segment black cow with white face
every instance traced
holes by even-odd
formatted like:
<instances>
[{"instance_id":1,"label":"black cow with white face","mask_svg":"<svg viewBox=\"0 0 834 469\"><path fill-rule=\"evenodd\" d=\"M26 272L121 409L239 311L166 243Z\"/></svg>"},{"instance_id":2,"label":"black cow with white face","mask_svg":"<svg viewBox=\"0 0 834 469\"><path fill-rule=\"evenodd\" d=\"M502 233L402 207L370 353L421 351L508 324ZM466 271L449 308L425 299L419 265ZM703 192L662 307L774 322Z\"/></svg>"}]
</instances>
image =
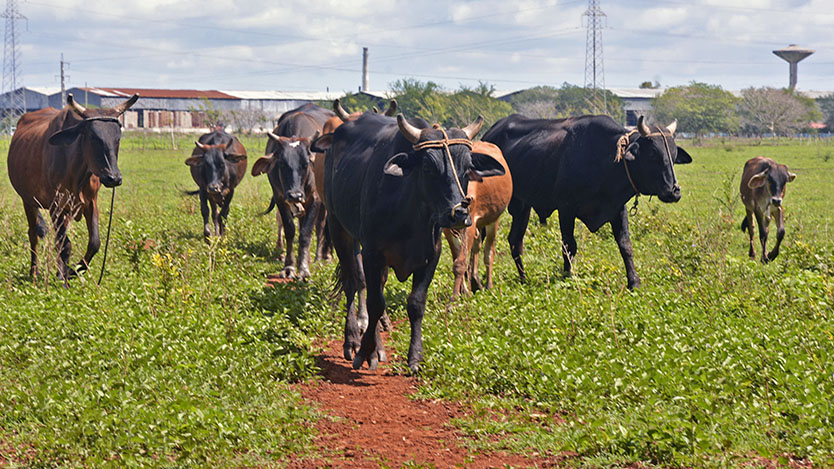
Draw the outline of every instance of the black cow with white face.
<instances>
[{"instance_id":1,"label":"black cow with white face","mask_svg":"<svg viewBox=\"0 0 834 469\"><path fill-rule=\"evenodd\" d=\"M471 141L482 125L482 118L463 129L430 127L423 121L415 120L409 122L400 114L396 119L372 113L366 113L352 121L346 122L329 135L313 143L319 149L329 148L325 162L325 190L329 229L341 266L341 281L347 297L347 313L344 351L346 360L353 358L353 368L360 368L366 361L372 370L386 357L379 333L378 322L385 308L383 289L390 266L401 282L413 275L412 288L406 305L412 333L407 364L415 372L422 358L421 328L428 288L435 272L441 249L441 228L460 228L471 224L466 195L469 180L504 174L501 164L489 156L471 153ZM354 295L367 284L367 307L369 322L360 341L360 329L354 314ZM364 272L364 279L358 277L356 272Z\"/></svg>"},{"instance_id":2,"label":"black cow with white face","mask_svg":"<svg viewBox=\"0 0 834 469\"><path fill-rule=\"evenodd\" d=\"M235 189L245 175L247 163L247 155L244 147L237 138L222 131L217 130L201 136L196 143L192 154L185 162L190 168L192 177L199 187L199 194L204 227L204 236L206 240L213 235L225 236L225 226Z\"/></svg>"},{"instance_id":3,"label":"black cow with white face","mask_svg":"<svg viewBox=\"0 0 834 469\"><path fill-rule=\"evenodd\" d=\"M676 122L667 127L647 126L640 116L636 130L628 131L608 116L586 116L562 119L530 119L516 114L499 121L486 132L482 139L495 144L503 151L513 178L513 196L508 208L513 220L508 240L522 282L527 281L522 261L524 236L532 208L544 222L556 209L559 213L565 274L570 274L572 261L578 249L574 235L575 219L579 218L594 233L605 223L610 223L626 268L627 284L630 289L638 287L640 280L635 270L628 227L627 201L638 194L654 195L664 202L677 202L681 197L681 189L674 172L674 164L691 163L690 155L675 144Z\"/></svg>"}]
</instances>

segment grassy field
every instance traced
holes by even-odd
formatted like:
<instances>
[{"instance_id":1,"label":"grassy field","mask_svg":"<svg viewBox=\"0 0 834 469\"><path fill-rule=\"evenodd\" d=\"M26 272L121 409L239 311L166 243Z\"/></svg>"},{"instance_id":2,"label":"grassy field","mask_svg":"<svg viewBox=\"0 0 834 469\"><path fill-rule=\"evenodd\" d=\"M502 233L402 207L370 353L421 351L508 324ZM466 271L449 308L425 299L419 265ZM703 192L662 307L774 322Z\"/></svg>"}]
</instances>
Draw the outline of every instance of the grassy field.
<instances>
[{"instance_id":1,"label":"grassy field","mask_svg":"<svg viewBox=\"0 0 834 469\"><path fill-rule=\"evenodd\" d=\"M573 465L735 466L759 457L773 459L804 458L821 467L834 464L834 209L828 190L834 183L834 145L782 142L758 146L727 143L687 148L695 162L677 169L684 193L681 203L670 205L643 198L631 224L636 266L644 285L638 292L627 292L621 258L607 226L594 235L578 224L579 251L573 279L561 279L558 223L532 224L525 241L529 284L520 286L505 240L510 218L504 218L496 263L496 289L450 304L452 274L447 251L431 289L424 329L426 358L420 395L468 400L478 411L473 418L456 421L476 446L572 454ZM240 466L277 464L288 455L312 452L311 420L319 417L286 384L315 374L316 339L340 336L343 315L326 300L334 265L317 265L311 283L299 288L264 288L264 275L280 269L274 260L275 222L272 216L260 217L270 195L266 179L245 177L233 201L227 238L210 246L202 241L198 199L181 196L179 189L195 187L183 162L194 137L178 137L176 152L162 135L157 139L129 137L123 141L120 163L125 182L117 191L107 274L100 288L89 274L64 290L52 274L33 283L28 277L26 225L18 196L9 185L5 164L0 165L0 446L11 447L45 465L85 466L166 465ZM789 185L785 202L787 234L779 259L766 267L747 259L738 183L743 162L759 154L787 164L799 177ZM404 318L408 287L390 276L387 296L393 320ZM86 241L84 223L75 223L71 235L78 260ZM403 355L409 343L406 325L394 332L392 345ZM265 145L265 140L245 139L252 165ZM45 242L40 252L45 264L55 257ZM92 264L96 278L103 258L100 252ZM103 207L111 194L107 188L99 196Z\"/></svg>"}]
</instances>

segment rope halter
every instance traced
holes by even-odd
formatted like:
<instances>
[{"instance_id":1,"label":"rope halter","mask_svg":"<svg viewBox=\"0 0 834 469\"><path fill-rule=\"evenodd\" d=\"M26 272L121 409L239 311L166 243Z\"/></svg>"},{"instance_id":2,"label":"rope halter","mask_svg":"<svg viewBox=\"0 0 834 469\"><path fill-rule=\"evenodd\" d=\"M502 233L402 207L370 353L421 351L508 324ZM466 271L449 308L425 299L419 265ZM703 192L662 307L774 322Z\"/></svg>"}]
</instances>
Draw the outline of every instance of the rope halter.
<instances>
[{"instance_id":1,"label":"rope halter","mask_svg":"<svg viewBox=\"0 0 834 469\"><path fill-rule=\"evenodd\" d=\"M667 134L663 132L659 126L656 132L649 133L645 135L640 134L638 130L634 129L619 138L616 145L617 147L615 162L622 161L625 169L626 175L632 187L636 194L634 203L630 210L632 214L636 213L639 197L641 193L631 177L627 162L624 157L628 146L630 137L635 134L639 134L642 137L654 137L661 136L663 140L667 155L670 161L670 165L675 181L677 180L674 170L674 162L672 159L669 142L667 137L674 138L671 132Z\"/></svg>"},{"instance_id":2,"label":"rope halter","mask_svg":"<svg viewBox=\"0 0 834 469\"><path fill-rule=\"evenodd\" d=\"M466 138L458 138L450 139L445 130L439 124L435 124L431 127L441 131L444 139L427 141L414 144L412 148L417 151L429 148L443 148L450 164L450 167L453 173L456 184L460 192L463 201L451 208L451 217L454 218L455 210L459 207L467 209L471 202L471 198L465 192L459 179L450 150L450 145L458 144L467 146L471 152L473 145L472 141Z\"/></svg>"}]
</instances>

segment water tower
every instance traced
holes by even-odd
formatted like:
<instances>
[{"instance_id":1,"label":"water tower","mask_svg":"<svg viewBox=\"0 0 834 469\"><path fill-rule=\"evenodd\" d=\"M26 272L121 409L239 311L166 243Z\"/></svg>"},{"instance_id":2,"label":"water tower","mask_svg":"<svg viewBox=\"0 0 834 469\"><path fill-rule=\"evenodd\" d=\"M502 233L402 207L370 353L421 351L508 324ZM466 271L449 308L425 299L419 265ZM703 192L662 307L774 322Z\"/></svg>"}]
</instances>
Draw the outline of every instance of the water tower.
<instances>
[{"instance_id":1,"label":"water tower","mask_svg":"<svg viewBox=\"0 0 834 469\"><path fill-rule=\"evenodd\" d=\"M797 63L804 59L815 52L814 50L802 48L794 44L792 44L785 48L773 51L773 53L789 63L789 89L793 91L796 87L797 79Z\"/></svg>"}]
</instances>

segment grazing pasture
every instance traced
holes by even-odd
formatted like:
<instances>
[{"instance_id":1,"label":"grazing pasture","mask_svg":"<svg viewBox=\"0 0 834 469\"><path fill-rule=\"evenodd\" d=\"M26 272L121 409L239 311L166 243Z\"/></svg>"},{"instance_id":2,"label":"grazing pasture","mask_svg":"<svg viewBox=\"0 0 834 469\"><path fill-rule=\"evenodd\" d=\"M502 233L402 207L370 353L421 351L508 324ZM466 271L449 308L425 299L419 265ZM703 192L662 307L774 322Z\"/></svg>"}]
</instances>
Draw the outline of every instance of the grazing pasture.
<instances>
[{"instance_id":1,"label":"grazing pasture","mask_svg":"<svg viewBox=\"0 0 834 469\"><path fill-rule=\"evenodd\" d=\"M645 464L697 466L735 465L761 457L776 461L799 457L819 466L834 465L834 309L834 144L781 142L777 145L738 145L723 143L697 147L682 141L694 162L676 169L684 197L675 205L643 197L630 221L635 263L642 277L642 288L630 293L622 282L622 261L608 225L594 235L578 223L576 233L579 250L570 280L562 279L558 223L531 223L525 238L527 285L519 284L506 239L509 223L502 224L497 243L494 289L452 301L452 263L446 246L427 299L420 395L467 401L475 415L455 421L474 446L566 454L568 463L595 466ZM206 245L198 225L199 199L180 195L180 190L196 188L182 160L191 152L193 137L177 137L178 151L169 150L170 137L124 136L119 162L125 182L118 188L106 272L102 286L95 285L103 256L96 256L89 272L65 289L56 277L50 233L40 247L43 277L30 281L26 221L2 163L0 172L0 456L67 466L186 465L225 466L263 465L313 451L311 419L323 418L287 385L314 376L321 340L341 337L343 308L327 299L336 264L313 264L310 282L265 288L265 276L281 269L275 249L276 224L271 216L262 217L271 190L265 182L247 176L237 189L225 236ZM797 176L784 203L787 232L778 259L766 266L747 258L747 237L739 230L744 211L737 189L744 161L759 154L788 165ZM388 311L395 323L393 369L405 373L409 338L405 309L411 282L401 283L391 274L386 289ZM265 148L265 138L241 138L246 148ZM84 223L74 223L70 237L86 236ZM103 225L110 207L100 204Z\"/></svg>"}]
</instances>

